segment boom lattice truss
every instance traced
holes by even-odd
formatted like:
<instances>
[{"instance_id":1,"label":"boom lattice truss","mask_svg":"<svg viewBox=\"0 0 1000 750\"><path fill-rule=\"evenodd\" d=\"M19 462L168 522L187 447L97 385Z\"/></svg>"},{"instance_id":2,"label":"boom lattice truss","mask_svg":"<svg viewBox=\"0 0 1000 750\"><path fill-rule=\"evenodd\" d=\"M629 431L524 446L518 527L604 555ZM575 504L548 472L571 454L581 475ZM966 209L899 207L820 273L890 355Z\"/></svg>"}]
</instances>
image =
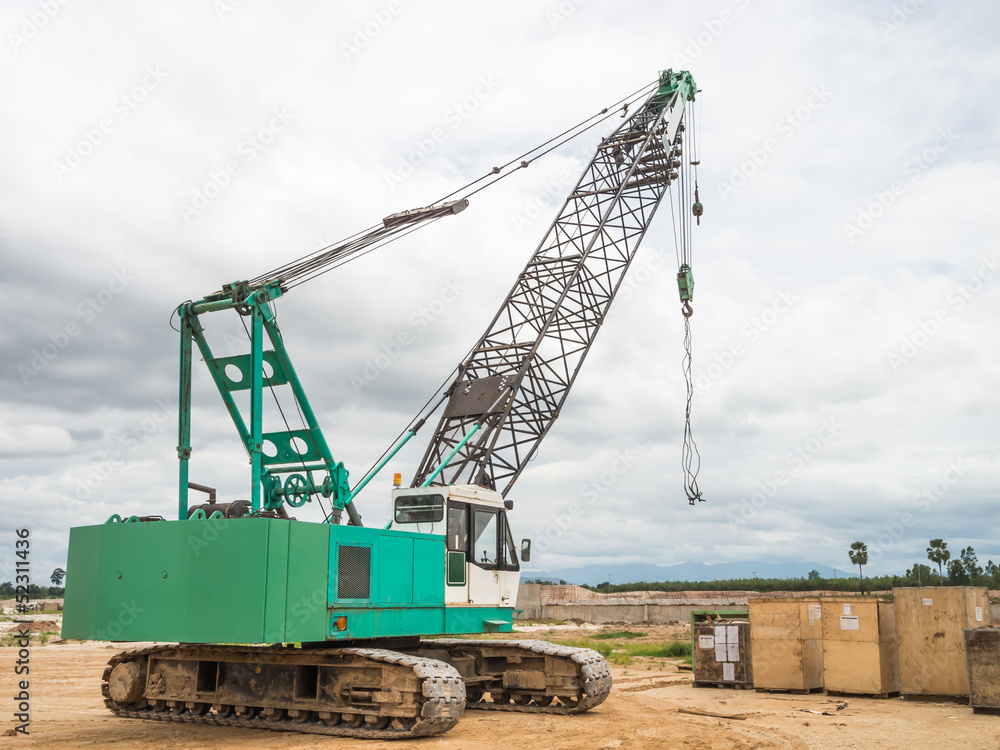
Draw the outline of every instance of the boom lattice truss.
<instances>
[{"instance_id":1,"label":"boom lattice truss","mask_svg":"<svg viewBox=\"0 0 1000 750\"><path fill-rule=\"evenodd\" d=\"M413 486L471 483L496 489L506 494L524 469L557 417L640 243L681 162L681 136L685 102L694 100L695 86L689 74L668 71L661 75L660 86L615 132L601 142L589 164L487 330L458 369L455 379L444 388L443 411L413 481Z\"/></svg>"}]
</instances>

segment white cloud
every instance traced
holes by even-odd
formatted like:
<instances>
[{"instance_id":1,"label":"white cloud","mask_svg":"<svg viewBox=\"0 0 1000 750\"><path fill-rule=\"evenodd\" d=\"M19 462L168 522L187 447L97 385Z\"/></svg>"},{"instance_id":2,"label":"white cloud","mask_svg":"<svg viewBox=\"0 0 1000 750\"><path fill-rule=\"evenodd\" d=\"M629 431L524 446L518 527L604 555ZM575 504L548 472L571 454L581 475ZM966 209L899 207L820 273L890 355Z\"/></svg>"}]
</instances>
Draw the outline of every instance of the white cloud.
<instances>
[{"instance_id":1,"label":"white cloud","mask_svg":"<svg viewBox=\"0 0 1000 750\"><path fill-rule=\"evenodd\" d=\"M30 456L54 456L70 454L73 449L73 442L68 432L64 429L40 425L24 424L11 424L0 420L0 458L14 458Z\"/></svg>"},{"instance_id":2,"label":"white cloud","mask_svg":"<svg viewBox=\"0 0 1000 750\"><path fill-rule=\"evenodd\" d=\"M982 1L953 7L928 4L896 24L891 3L720 2L711 4L516 2L490 8L442 1L337 5L236 3L220 18L211 4L157 6L137 16L129 4L67 4L24 46L4 48L9 73L0 84L5 134L0 191L0 406L4 529L33 524L49 534L40 561L63 564L66 528L122 511L170 514L175 504L174 425L159 413L176 399L176 335L166 324L177 303L278 265L398 211L430 202L638 88L685 54L701 90L703 221L696 234L695 371L719 373L696 399L692 424L704 457L701 485L708 502L689 509L681 491L679 461L682 420L681 325L670 264L648 273L614 309L553 431L514 492L517 534L537 537L621 451L637 460L536 564L546 568L614 559L658 562L799 559L843 566L851 540L876 540L957 459L971 467L872 567L895 572L923 558L927 538L940 535L998 557L991 492L1000 477L995 441L999 278L986 279L961 308L948 297L999 252L994 223L998 199L996 7ZM470 210L303 287L278 303L282 329L336 455L359 477L482 332L550 220L562 173L582 170L581 144L572 146L474 198ZM204 372L197 371L194 472L231 498L246 493L245 460ZM350 381L385 342L395 339L450 278L468 288L359 394ZM735 534L727 520L831 416L844 427ZM909 173L907 166L949 126L959 136L851 243L842 228ZM238 171L188 223L179 210L234 160ZM632 274L658 249L673 257L669 218L663 214L648 233ZM717 189L770 137L778 147L726 198ZM895 370L889 360L941 309L949 319ZM115 450L123 457L80 508L65 503ZM384 522L386 478L373 484L360 501L365 519ZM0 30L18 34L35 5L0 10ZM787 289L798 298L763 331L754 322ZM133 278L99 310L88 306L122 268ZM291 116L262 149L250 145L278 110ZM422 452L421 435L387 471L411 472ZM61 181L52 167L72 151L90 151ZM220 344L242 332L235 320L212 322ZM807 105L815 87L833 92L818 108ZM387 183L403 161L413 168L402 184ZM744 348L728 367L718 362L735 342ZM549 202L527 226L511 220ZM356 56L343 52L365 34ZM152 87L148 69L166 73ZM793 113L794 132L779 127Z\"/></svg>"}]
</instances>

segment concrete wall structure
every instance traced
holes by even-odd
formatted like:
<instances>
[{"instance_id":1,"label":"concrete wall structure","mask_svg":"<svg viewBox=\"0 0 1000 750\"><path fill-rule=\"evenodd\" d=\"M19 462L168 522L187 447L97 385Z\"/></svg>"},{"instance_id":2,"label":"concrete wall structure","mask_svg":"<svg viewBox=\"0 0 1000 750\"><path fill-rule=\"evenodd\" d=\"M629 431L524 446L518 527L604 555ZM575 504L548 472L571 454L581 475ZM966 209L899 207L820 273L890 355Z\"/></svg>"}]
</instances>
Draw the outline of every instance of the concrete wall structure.
<instances>
[{"instance_id":1,"label":"concrete wall structure","mask_svg":"<svg viewBox=\"0 0 1000 750\"><path fill-rule=\"evenodd\" d=\"M520 584L516 608L524 610L520 620L550 619L555 620L580 620L597 624L616 622L647 622L654 623L689 622L693 611L720 609L730 609L747 606L747 592L630 592L626 595L607 595L572 585Z\"/></svg>"},{"instance_id":2,"label":"concrete wall structure","mask_svg":"<svg viewBox=\"0 0 1000 750\"><path fill-rule=\"evenodd\" d=\"M766 597L811 598L829 596L843 597L852 595L846 592L828 591L774 592L764 594L742 591L681 592L642 591L608 595L574 585L547 585L523 583L519 586L517 608L524 610L520 620L552 619L557 620L581 620L597 624L613 622L650 622L654 623L689 622L692 611L747 607L749 598ZM1000 624L1000 600L990 604L992 621ZM990 591L991 598L1000 598L1000 591ZM868 592L869 595L876 594L890 595L892 592Z\"/></svg>"}]
</instances>

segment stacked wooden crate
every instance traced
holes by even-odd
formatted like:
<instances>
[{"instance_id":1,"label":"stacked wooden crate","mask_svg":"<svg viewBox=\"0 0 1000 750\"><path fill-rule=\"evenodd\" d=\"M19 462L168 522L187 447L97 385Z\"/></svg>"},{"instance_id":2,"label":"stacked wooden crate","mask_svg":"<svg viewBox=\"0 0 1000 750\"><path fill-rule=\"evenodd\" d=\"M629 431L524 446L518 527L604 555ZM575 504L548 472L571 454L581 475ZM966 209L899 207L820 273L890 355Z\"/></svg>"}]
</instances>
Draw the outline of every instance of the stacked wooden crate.
<instances>
[{"instance_id":1,"label":"stacked wooden crate","mask_svg":"<svg viewBox=\"0 0 1000 750\"><path fill-rule=\"evenodd\" d=\"M824 686L829 693L859 694L884 697L900 694L900 683L893 602L889 598L831 597L822 599L822 627Z\"/></svg>"},{"instance_id":2,"label":"stacked wooden crate","mask_svg":"<svg viewBox=\"0 0 1000 750\"><path fill-rule=\"evenodd\" d=\"M812 692L823 689L822 609L818 598L750 598L749 603L750 630L754 685L758 690L767 691Z\"/></svg>"},{"instance_id":3,"label":"stacked wooden crate","mask_svg":"<svg viewBox=\"0 0 1000 750\"><path fill-rule=\"evenodd\" d=\"M1000 627L964 629L964 637L966 650L967 672L969 683L969 701L975 713L1000 714Z\"/></svg>"},{"instance_id":4,"label":"stacked wooden crate","mask_svg":"<svg viewBox=\"0 0 1000 750\"><path fill-rule=\"evenodd\" d=\"M744 619L720 619L692 623L694 686L699 687L722 687L743 688L753 686L749 620Z\"/></svg>"},{"instance_id":5,"label":"stacked wooden crate","mask_svg":"<svg viewBox=\"0 0 1000 750\"><path fill-rule=\"evenodd\" d=\"M969 681L966 663L965 630L983 628L991 626L990 607L987 589L976 587L934 587L930 588L897 588L893 589L900 672L901 691L904 697L942 697L961 698L969 695Z\"/></svg>"}]
</instances>

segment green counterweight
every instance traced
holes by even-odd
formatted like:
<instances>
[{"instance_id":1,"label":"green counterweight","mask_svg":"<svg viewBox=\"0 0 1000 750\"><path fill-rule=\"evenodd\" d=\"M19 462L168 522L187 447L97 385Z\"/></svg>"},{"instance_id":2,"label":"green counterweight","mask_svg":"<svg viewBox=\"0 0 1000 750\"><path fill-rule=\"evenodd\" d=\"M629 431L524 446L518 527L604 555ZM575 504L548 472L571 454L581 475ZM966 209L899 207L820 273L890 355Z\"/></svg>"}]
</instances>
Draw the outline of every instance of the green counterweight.
<instances>
[{"instance_id":1,"label":"green counterweight","mask_svg":"<svg viewBox=\"0 0 1000 750\"><path fill-rule=\"evenodd\" d=\"M136 641L179 641L191 643L242 643L319 642L385 637L510 631L513 613L511 607L485 606L445 607L445 540L443 536L342 525L248 517L146 522L115 522L71 529L68 566L74 573L73 585L67 589L62 637L78 639ZM211 583L211 576L225 571L235 572Z\"/></svg>"}]
</instances>

